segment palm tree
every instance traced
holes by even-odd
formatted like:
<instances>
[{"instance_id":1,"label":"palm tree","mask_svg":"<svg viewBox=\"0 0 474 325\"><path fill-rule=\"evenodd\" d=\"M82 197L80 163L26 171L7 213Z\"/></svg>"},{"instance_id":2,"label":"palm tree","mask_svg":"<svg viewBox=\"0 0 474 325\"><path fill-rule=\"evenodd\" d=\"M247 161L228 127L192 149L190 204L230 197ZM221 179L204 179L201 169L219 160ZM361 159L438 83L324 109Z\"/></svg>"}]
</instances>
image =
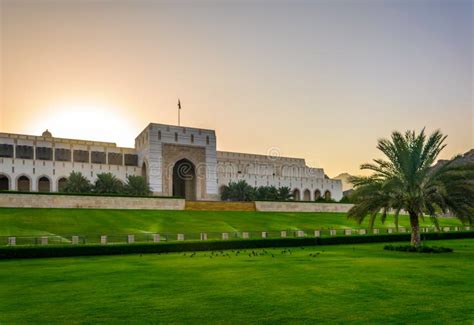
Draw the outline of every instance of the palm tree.
<instances>
[{"instance_id":1,"label":"palm tree","mask_svg":"<svg viewBox=\"0 0 474 325\"><path fill-rule=\"evenodd\" d=\"M69 177L68 177L65 185L63 191L67 193L87 193L91 191L92 186L88 179L79 172L74 172L74 171L70 173Z\"/></svg>"},{"instance_id":2,"label":"palm tree","mask_svg":"<svg viewBox=\"0 0 474 325\"><path fill-rule=\"evenodd\" d=\"M127 180L127 182L124 187L124 191L126 194L133 195L137 195L143 196L150 195L151 191L149 185L146 180L145 177L141 176L128 175Z\"/></svg>"},{"instance_id":3,"label":"palm tree","mask_svg":"<svg viewBox=\"0 0 474 325\"><path fill-rule=\"evenodd\" d=\"M280 187L278 190L278 200L283 201L288 201L292 199L293 197L293 195L291 190L289 187L283 186L285 187Z\"/></svg>"},{"instance_id":4,"label":"palm tree","mask_svg":"<svg viewBox=\"0 0 474 325\"><path fill-rule=\"evenodd\" d=\"M418 247L421 243L419 228L419 218L424 218L425 213L430 217L435 226L439 229L437 218L440 214L452 213L464 223L472 224L474 220L474 163L459 165L456 158L436 168L432 167L439 154L446 147L445 141L446 137L440 131L436 131L427 138L423 129L418 135L413 131L407 131L404 136L398 132L392 132L391 140L385 139L379 140L377 147L389 160L375 159L373 164L362 164L361 170L369 170L373 172L372 176L350 178L355 190L352 195L355 205L348 213L348 218L356 220L360 223L368 216L369 220L369 227L373 227L375 220L379 214L383 223L389 211L393 210L395 214L395 223L398 228L398 214L403 210L409 214L411 229L411 244Z\"/></svg>"},{"instance_id":5,"label":"palm tree","mask_svg":"<svg viewBox=\"0 0 474 325\"><path fill-rule=\"evenodd\" d=\"M221 199L225 201L252 201L255 197L255 189L251 186L244 180L241 180L237 182L231 182L227 185L223 186L221 190Z\"/></svg>"},{"instance_id":6,"label":"palm tree","mask_svg":"<svg viewBox=\"0 0 474 325\"><path fill-rule=\"evenodd\" d=\"M111 173L99 173L101 174L97 174L97 180L95 181L94 190L97 193L104 193L117 194L122 192L123 190L123 183L119 180L116 177L116 176Z\"/></svg>"}]
</instances>

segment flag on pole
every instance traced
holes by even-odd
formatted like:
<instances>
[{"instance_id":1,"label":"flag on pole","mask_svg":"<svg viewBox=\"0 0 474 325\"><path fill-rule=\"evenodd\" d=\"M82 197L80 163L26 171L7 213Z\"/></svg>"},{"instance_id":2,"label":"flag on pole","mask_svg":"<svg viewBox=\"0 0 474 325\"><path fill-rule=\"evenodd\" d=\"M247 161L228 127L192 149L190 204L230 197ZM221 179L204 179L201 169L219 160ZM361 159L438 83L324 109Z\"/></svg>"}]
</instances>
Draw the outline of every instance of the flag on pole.
<instances>
[{"instance_id":1,"label":"flag on pole","mask_svg":"<svg viewBox=\"0 0 474 325\"><path fill-rule=\"evenodd\" d=\"M181 106L180 99L178 99L178 109L181 109Z\"/></svg>"}]
</instances>

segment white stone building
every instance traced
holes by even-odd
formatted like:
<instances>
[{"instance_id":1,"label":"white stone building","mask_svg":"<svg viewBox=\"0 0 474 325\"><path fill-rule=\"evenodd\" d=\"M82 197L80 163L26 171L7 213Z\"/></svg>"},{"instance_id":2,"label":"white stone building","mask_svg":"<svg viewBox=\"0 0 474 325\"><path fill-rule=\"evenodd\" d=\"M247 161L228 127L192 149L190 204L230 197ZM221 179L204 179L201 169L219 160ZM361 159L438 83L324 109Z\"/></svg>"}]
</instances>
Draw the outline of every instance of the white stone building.
<instances>
[{"instance_id":1,"label":"white stone building","mask_svg":"<svg viewBox=\"0 0 474 325\"><path fill-rule=\"evenodd\" d=\"M333 180L326 177L323 169L307 167L304 159L216 151L216 131L203 129L157 124L150 124L135 138L135 148L118 147L113 143L56 138L46 131L40 136L0 133L0 190L29 191L60 191L68 175L73 171L80 172L93 183L99 173L111 172L124 183L128 175L141 175L146 177L154 194L162 196L182 196L191 200L219 200L219 188L231 181L244 180L252 186L286 186L292 189L296 200L312 201L322 196L329 197L338 200L342 198L342 184L340 180Z\"/></svg>"}]
</instances>

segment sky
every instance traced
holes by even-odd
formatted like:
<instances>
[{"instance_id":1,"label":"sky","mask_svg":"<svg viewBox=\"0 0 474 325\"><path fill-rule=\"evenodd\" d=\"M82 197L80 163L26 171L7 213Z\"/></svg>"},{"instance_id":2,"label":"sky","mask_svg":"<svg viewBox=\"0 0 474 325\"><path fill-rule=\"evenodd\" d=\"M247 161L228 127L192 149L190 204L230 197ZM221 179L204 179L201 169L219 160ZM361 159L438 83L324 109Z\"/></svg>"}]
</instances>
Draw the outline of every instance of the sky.
<instances>
[{"instance_id":1,"label":"sky","mask_svg":"<svg viewBox=\"0 0 474 325\"><path fill-rule=\"evenodd\" d=\"M393 130L425 129L429 132L439 128L448 136L447 145L440 158L449 158L474 147L473 86L473 1L336 0L332 1L227 0L215 1L193 0L156 1L148 0L0 0L0 132L40 135L47 128L54 136L115 142L121 146L133 147L135 137L150 123L177 124L177 99L182 100L181 125L216 130L218 150L264 154L277 152L284 156L305 158L309 166L324 168L329 177L344 172L359 174L359 165L381 156L376 147L377 139L388 137Z\"/></svg>"}]
</instances>

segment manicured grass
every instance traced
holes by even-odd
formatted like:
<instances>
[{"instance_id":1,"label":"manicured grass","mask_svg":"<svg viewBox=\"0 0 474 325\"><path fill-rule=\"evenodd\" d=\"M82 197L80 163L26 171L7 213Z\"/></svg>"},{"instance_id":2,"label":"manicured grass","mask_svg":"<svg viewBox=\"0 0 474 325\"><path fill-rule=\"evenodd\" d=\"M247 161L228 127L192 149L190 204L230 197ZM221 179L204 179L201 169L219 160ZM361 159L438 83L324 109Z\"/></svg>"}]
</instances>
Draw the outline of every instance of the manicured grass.
<instances>
[{"instance_id":1,"label":"manicured grass","mask_svg":"<svg viewBox=\"0 0 474 325\"><path fill-rule=\"evenodd\" d=\"M110 210L78 209L32 209L0 208L0 236L59 235L69 235L73 234L82 235L158 233L162 232L177 233L222 232L245 231L271 231L304 229L305 230L335 228L337 229L367 227L367 222L360 226L355 222L347 219L345 213L290 213L268 212L224 212L202 211ZM440 220L441 224L447 226L458 226L462 224L457 220L452 218ZM393 217L389 217L384 226L377 222L375 227L394 227ZM406 216L400 216L400 226L408 226L409 222ZM433 226L428 218L422 225Z\"/></svg>"},{"instance_id":2,"label":"manicured grass","mask_svg":"<svg viewBox=\"0 0 474 325\"><path fill-rule=\"evenodd\" d=\"M155 254L0 261L0 323L75 323L118 322L147 323L151 322L172 323L226 323L297 322L420 323L471 323L474 319L474 239L438 241L429 244L453 248L455 253L439 254L419 254L387 251L383 250L384 244L368 244L297 248L283 254L281 249L254 250L259 256L253 256L252 250L242 251L237 257L235 251L225 251L211 258L209 252L201 252L191 257L189 253L159 255Z\"/></svg>"}]
</instances>

